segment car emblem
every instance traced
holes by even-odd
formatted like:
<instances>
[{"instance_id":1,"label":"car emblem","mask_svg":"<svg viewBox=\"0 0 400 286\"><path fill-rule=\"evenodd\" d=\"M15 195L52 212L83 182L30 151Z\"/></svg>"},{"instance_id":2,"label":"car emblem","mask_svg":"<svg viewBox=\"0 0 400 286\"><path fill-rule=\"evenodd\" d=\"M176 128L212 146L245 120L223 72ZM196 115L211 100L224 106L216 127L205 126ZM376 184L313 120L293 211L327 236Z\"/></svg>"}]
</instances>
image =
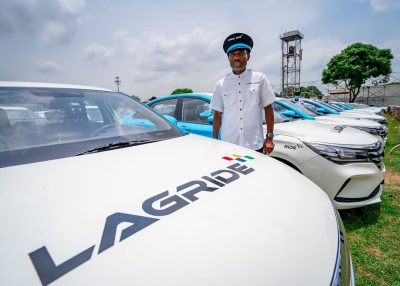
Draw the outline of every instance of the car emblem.
<instances>
[{"instance_id":1,"label":"car emblem","mask_svg":"<svg viewBox=\"0 0 400 286\"><path fill-rule=\"evenodd\" d=\"M337 127L336 125L333 129L333 131L335 131L339 133L340 133L344 130L345 126L339 125Z\"/></svg>"}]
</instances>

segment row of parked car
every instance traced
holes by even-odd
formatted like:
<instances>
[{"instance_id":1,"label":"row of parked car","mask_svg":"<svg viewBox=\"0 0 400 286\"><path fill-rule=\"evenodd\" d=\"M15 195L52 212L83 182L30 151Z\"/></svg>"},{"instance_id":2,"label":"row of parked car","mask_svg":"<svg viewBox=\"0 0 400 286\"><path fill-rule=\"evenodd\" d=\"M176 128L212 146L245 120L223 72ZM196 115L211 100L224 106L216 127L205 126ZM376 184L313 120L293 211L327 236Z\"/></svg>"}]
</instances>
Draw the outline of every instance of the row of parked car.
<instances>
[{"instance_id":1,"label":"row of parked car","mask_svg":"<svg viewBox=\"0 0 400 286\"><path fill-rule=\"evenodd\" d=\"M387 132L387 122L385 118L375 113L381 113L381 109L358 109L344 110L340 107L343 103L327 103L306 99L299 100L278 98L273 107L275 114L275 150L269 155L290 166L310 179L325 191L338 209L345 209L363 206L380 202L385 172L385 167L383 162L384 148ZM212 127L213 115L209 107L212 94L181 94L158 98L147 104L168 118L181 129L191 133L212 137Z\"/></svg>"},{"instance_id":2,"label":"row of parked car","mask_svg":"<svg viewBox=\"0 0 400 286\"><path fill-rule=\"evenodd\" d=\"M0 82L0 203L1 227L0 285L177 285L354 285L354 275L346 233L336 208L357 207L379 201L384 172L382 149L385 139L385 121L364 111L327 116L319 105L313 113L313 103L280 99L274 105L276 123L275 150L270 157L227 142L209 139L213 115L209 108L210 94L192 94L171 96L151 102L147 106L121 93L101 88L71 85L18 82ZM357 119L365 115L372 120ZM330 122L319 119L332 117ZM341 122L335 118L348 118Z\"/></svg>"}]
</instances>

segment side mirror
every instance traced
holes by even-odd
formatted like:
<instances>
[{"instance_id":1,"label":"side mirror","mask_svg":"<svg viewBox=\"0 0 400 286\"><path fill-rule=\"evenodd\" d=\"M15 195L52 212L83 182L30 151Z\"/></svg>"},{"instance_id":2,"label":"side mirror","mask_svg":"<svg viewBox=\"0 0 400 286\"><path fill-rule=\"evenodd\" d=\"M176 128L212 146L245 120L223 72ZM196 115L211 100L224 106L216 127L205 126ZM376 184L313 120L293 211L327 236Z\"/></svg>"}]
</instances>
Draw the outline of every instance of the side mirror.
<instances>
[{"instance_id":1,"label":"side mirror","mask_svg":"<svg viewBox=\"0 0 400 286\"><path fill-rule=\"evenodd\" d=\"M164 115L165 118L172 123L172 124L177 125L178 122L176 118L172 116L168 115Z\"/></svg>"},{"instance_id":2,"label":"side mirror","mask_svg":"<svg viewBox=\"0 0 400 286\"><path fill-rule=\"evenodd\" d=\"M292 118L296 117L296 113L294 111L290 110L288 110L280 112L281 115Z\"/></svg>"},{"instance_id":3,"label":"side mirror","mask_svg":"<svg viewBox=\"0 0 400 286\"><path fill-rule=\"evenodd\" d=\"M213 124L213 122L214 116L212 115L208 117L208 122L209 124Z\"/></svg>"}]
</instances>

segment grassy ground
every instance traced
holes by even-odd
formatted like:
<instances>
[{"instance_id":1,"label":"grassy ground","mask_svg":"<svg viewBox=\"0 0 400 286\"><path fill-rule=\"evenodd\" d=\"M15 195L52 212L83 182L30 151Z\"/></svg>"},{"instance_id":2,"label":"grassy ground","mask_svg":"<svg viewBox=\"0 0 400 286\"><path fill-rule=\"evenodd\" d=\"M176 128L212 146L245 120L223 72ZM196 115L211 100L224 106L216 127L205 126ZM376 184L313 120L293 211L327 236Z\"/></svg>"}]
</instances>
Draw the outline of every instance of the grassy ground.
<instances>
[{"instance_id":1,"label":"grassy ground","mask_svg":"<svg viewBox=\"0 0 400 286\"><path fill-rule=\"evenodd\" d=\"M389 151L396 145L400 143L399 140L400 140L399 136L400 128L400 121L389 115L385 115L388 121L388 129L389 131L386 145L385 150L385 164L386 168L395 171L400 172L400 147L399 147L391 153L389 155Z\"/></svg>"},{"instance_id":2,"label":"grassy ground","mask_svg":"<svg viewBox=\"0 0 400 286\"><path fill-rule=\"evenodd\" d=\"M385 184L381 204L350 210L340 211L349 239L356 279L356 285L396 285L400 286L400 181L395 178L400 178L400 148L393 152L389 156L389 150L399 143L397 138L400 126L400 121L388 115L389 128L388 141L385 150L385 164L393 180L384 180L392 183Z\"/></svg>"},{"instance_id":3,"label":"grassy ground","mask_svg":"<svg viewBox=\"0 0 400 286\"><path fill-rule=\"evenodd\" d=\"M382 197L382 203L379 205L374 205L352 210L340 211L347 232L351 250L356 279L356 285L400 285L400 184L394 185L385 185Z\"/></svg>"}]
</instances>

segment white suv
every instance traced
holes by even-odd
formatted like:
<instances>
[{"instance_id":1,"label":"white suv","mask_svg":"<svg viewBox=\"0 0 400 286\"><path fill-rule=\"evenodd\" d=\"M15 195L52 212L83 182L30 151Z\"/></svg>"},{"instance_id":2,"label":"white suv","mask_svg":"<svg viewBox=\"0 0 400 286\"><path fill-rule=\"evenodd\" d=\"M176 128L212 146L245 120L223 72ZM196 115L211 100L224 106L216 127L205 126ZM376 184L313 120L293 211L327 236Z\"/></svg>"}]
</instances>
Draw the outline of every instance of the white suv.
<instances>
[{"instance_id":1,"label":"white suv","mask_svg":"<svg viewBox=\"0 0 400 286\"><path fill-rule=\"evenodd\" d=\"M321 187L333 201L336 207L341 209L358 207L379 202L382 189L381 185L385 172L383 164L383 150L382 145L377 138L363 131L337 124L336 125L305 120L286 122L275 125L275 149L271 156L280 160L298 170ZM193 94L182 94L160 97L147 104L152 107L160 113L169 117L173 116L177 126L188 132L205 136L212 137L212 114L209 108L211 94ZM279 120L277 115L275 120Z\"/></svg>"},{"instance_id":2,"label":"white suv","mask_svg":"<svg viewBox=\"0 0 400 286\"><path fill-rule=\"evenodd\" d=\"M177 128L152 110L128 96L105 89L81 86L31 83L8 83L0 83L0 105L22 106L45 115L39 126L33 121L21 128L15 128L5 112L0 108L0 138L4 139L4 145L0 145L0 226L1 232L0 285L172 285L176 286L225 285L233 286L246 285L353 285L354 281L350 254L344 228L339 216L326 194L315 184L291 168L262 154L228 143L191 134L186 136Z\"/></svg>"},{"instance_id":3,"label":"white suv","mask_svg":"<svg viewBox=\"0 0 400 286\"><path fill-rule=\"evenodd\" d=\"M385 171L383 160L383 147L377 138L363 131L341 125L334 125L314 121L302 120L275 124L275 148L271 156L291 166L306 176L322 188L333 201L338 209L354 208L380 202ZM279 115L275 115L277 121L279 121Z\"/></svg>"}]
</instances>

